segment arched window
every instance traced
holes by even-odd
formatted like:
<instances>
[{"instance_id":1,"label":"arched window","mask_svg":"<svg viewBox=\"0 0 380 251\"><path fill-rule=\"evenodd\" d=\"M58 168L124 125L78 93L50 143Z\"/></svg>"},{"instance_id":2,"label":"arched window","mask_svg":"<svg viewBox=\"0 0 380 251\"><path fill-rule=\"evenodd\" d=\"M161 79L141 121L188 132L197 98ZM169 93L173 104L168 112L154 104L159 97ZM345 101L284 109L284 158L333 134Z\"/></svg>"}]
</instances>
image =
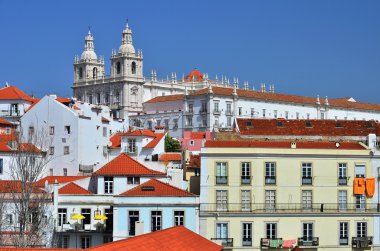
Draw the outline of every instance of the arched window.
<instances>
[{"instance_id":1,"label":"arched window","mask_svg":"<svg viewBox=\"0 0 380 251\"><path fill-rule=\"evenodd\" d=\"M97 73L98 71L96 67L94 67L93 70L93 79L96 79L97 77Z\"/></svg>"},{"instance_id":2,"label":"arched window","mask_svg":"<svg viewBox=\"0 0 380 251\"><path fill-rule=\"evenodd\" d=\"M136 63L134 62L132 62L131 67L132 74L136 74Z\"/></svg>"},{"instance_id":3,"label":"arched window","mask_svg":"<svg viewBox=\"0 0 380 251\"><path fill-rule=\"evenodd\" d=\"M120 74L121 72L121 66L120 62L117 62L116 69L117 74Z\"/></svg>"},{"instance_id":4,"label":"arched window","mask_svg":"<svg viewBox=\"0 0 380 251\"><path fill-rule=\"evenodd\" d=\"M82 79L83 77L83 70L81 66L78 71L79 79Z\"/></svg>"}]
</instances>

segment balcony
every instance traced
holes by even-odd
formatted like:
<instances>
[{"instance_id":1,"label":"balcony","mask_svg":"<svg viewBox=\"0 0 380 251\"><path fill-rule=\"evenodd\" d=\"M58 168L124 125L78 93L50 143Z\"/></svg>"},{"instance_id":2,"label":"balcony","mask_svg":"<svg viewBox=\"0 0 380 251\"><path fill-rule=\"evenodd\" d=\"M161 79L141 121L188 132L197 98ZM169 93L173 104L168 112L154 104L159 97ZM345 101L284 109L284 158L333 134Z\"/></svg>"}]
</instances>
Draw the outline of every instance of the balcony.
<instances>
[{"instance_id":1,"label":"balcony","mask_svg":"<svg viewBox=\"0 0 380 251\"><path fill-rule=\"evenodd\" d=\"M249 176L241 176L241 184L244 185L250 185L251 183L251 177Z\"/></svg>"},{"instance_id":2,"label":"balcony","mask_svg":"<svg viewBox=\"0 0 380 251\"><path fill-rule=\"evenodd\" d=\"M313 178L311 177L302 177L302 185L312 185L312 182Z\"/></svg>"},{"instance_id":3,"label":"balcony","mask_svg":"<svg viewBox=\"0 0 380 251\"><path fill-rule=\"evenodd\" d=\"M340 237L339 240L339 244L342 245L349 245L349 241L348 237Z\"/></svg>"},{"instance_id":4,"label":"balcony","mask_svg":"<svg viewBox=\"0 0 380 251\"><path fill-rule=\"evenodd\" d=\"M211 238L212 241L216 241L221 242L221 246L222 245L225 247L233 247L233 238Z\"/></svg>"},{"instance_id":5,"label":"balcony","mask_svg":"<svg viewBox=\"0 0 380 251\"><path fill-rule=\"evenodd\" d=\"M62 226L57 226L56 231L59 232L70 232L74 233L87 232L87 233L91 232L96 233L100 233L107 232L106 224L99 222L92 224L83 224L76 222L75 223L69 224L62 224Z\"/></svg>"},{"instance_id":6,"label":"balcony","mask_svg":"<svg viewBox=\"0 0 380 251\"><path fill-rule=\"evenodd\" d=\"M302 238L298 238L298 246L307 247L312 247L319 246L319 237L300 237Z\"/></svg>"},{"instance_id":7,"label":"balcony","mask_svg":"<svg viewBox=\"0 0 380 251\"><path fill-rule=\"evenodd\" d=\"M257 214L274 213L279 213L300 214L317 213L324 214L339 213L343 214L348 213L352 213L363 214L380 212L380 209L376 203L366 204L365 208L359 210L356 208L356 204L344 204L347 206L343 209L339 203L271 203L252 203L246 202L244 203L202 203L200 206L200 211L205 213L210 212L214 212L223 211L231 213Z\"/></svg>"},{"instance_id":8,"label":"balcony","mask_svg":"<svg viewBox=\"0 0 380 251\"><path fill-rule=\"evenodd\" d=\"M368 236L366 237L352 237L352 247L355 248L365 248L369 247L373 245L373 237L368 237Z\"/></svg>"},{"instance_id":9,"label":"balcony","mask_svg":"<svg viewBox=\"0 0 380 251\"><path fill-rule=\"evenodd\" d=\"M219 109L214 109L213 114L216 115L220 115L221 113Z\"/></svg>"},{"instance_id":10,"label":"balcony","mask_svg":"<svg viewBox=\"0 0 380 251\"><path fill-rule=\"evenodd\" d=\"M271 238L273 239L265 238L261 238L260 243L261 250L262 249L277 249L282 247L283 240L281 239L283 238Z\"/></svg>"},{"instance_id":11,"label":"balcony","mask_svg":"<svg viewBox=\"0 0 380 251\"><path fill-rule=\"evenodd\" d=\"M232 116L232 111L228 110L226 112L226 116Z\"/></svg>"},{"instance_id":12,"label":"balcony","mask_svg":"<svg viewBox=\"0 0 380 251\"><path fill-rule=\"evenodd\" d=\"M265 184L268 185L275 185L276 183L276 176L265 176Z\"/></svg>"},{"instance_id":13,"label":"balcony","mask_svg":"<svg viewBox=\"0 0 380 251\"><path fill-rule=\"evenodd\" d=\"M339 177L338 180L338 185L347 185L347 179L348 181L347 177Z\"/></svg>"},{"instance_id":14,"label":"balcony","mask_svg":"<svg viewBox=\"0 0 380 251\"><path fill-rule=\"evenodd\" d=\"M207 109L201 109L200 112L201 115L206 115L207 113Z\"/></svg>"},{"instance_id":15,"label":"balcony","mask_svg":"<svg viewBox=\"0 0 380 251\"><path fill-rule=\"evenodd\" d=\"M227 184L228 182L228 176L216 176L216 184Z\"/></svg>"}]
</instances>

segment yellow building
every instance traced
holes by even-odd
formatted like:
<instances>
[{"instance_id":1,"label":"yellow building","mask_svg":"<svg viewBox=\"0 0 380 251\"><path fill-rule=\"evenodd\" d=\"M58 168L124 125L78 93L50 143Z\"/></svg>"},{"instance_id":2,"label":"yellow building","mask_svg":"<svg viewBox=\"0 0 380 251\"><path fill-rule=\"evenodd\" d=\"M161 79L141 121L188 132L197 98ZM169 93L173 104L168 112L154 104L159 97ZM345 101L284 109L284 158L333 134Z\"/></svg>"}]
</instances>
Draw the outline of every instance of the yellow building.
<instances>
[{"instance_id":1,"label":"yellow building","mask_svg":"<svg viewBox=\"0 0 380 251\"><path fill-rule=\"evenodd\" d=\"M378 206L367 192L374 188L370 181L372 176L371 161L372 153L364 144L347 142L338 143L332 142L239 141L208 141L201 152L201 194L200 217L200 233L207 238L222 243L225 247L235 250L290 249L297 246L303 250L352 250L358 248L365 248L365 250L374 250L373 236L380 226L374 226L374 218L380 215ZM358 185L354 195L354 179Z\"/></svg>"}]
</instances>

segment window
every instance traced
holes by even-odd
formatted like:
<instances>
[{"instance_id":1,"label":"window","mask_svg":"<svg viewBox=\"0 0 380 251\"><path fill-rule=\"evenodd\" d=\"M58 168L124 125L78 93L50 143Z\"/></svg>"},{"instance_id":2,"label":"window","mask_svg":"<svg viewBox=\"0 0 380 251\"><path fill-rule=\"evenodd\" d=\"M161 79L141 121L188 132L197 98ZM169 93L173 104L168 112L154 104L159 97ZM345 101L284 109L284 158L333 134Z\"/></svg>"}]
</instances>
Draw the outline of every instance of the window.
<instances>
[{"instance_id":1,"label":"window","mask_svg":"<svg viewBox=\"0 0 380 251\"><path fill-rule=\"evenodd\" d=\"M88 225L92 224L91 223L91 209L89 208L82 208L81 211L81 216L82 214L85 218L82 221L83 226Z\"/></svg>"},{"instance_id":2,"label":"window","mask_svg":"<svg viewBox=\"0 0 380 251\"><path fill-rule=\"evenodd\" d=\"M81 249L85 249L90 247L91 245L91 237L89 236L81 236Z\"/></svg>"},{"instance_id":3,"label":"window","mask_svg":"<svg viewBox=\"0 0 380 251\"><path fill-rule=\"evenodd\" d=\"M131 72L132 74L136 74L136 62L133 61L131 64Z\"/></svg>"},{"instance_id":4,"label":"window","mask_svg":"<svg viewBox=\"0 0 380 251\"><path fill-rule=\"evenodd\" d=\"M11 128L6 128L6 133L7 135L11 134Z\"/></svg>"},{"instance_id":5,"label":"window","mask_svg":"<svg viewBox=\"0 0 380 251\"><path fill-rule=\"evenodd\" d=\"M252 223L243 223L242 226L242 246L252 246Z\"/></svg>"},{"instance_id":6,"label":"window","mask_svg":"<svg viewBox=\"0 0 380 251\"><path fill-rule=\"evenodd\" d=\"M50 126L49 131L50 135L54 135L55 131L55 127L54 126Z\"/></svg>"},{"instance_id":7,"label":"window","mask_svg":"<svg viewBox=\"0 0 380 251\"><path fill-rule=\"evenodd\" d=\"M192 146L194 145L194 140L190 140L189 144Z\"/></svg>"},{"instance_id":8,"label":"window","mask_svg":"<svg viewBox=\"0 0 380 251\"><path fill-rule=\"evenodd\" d=\"M0 174L3 174L3 170L4 172L3 167L3 160L4 159L0 158Z\"/></svg>"},{"instance_id":9,"label":"window","mask_svg":"<svg viewBox=\"0 0 380 251\"><path fill-rule=\"evenodd\" d=\"M231 115L232 113L232 104L231 103L227 103L226 106L226 113L227 115Z\"/></svg>"},{"instance_id":10,"label":"window","mask_svg":"<svg viewBox=\"0 0 380 251\"><path fill-rule=\"evenodd\" d=\"M227 211L228 201L228 194L226 190L217 190L216 193L216 210L219 211Z\"/></svg>"},{"instance_id":11,"label":"window","mask_svg":"<svg viewBox=\"0 0 380 251\"><path fill-rule=\"evenodd\" d=\"M64 146L64 155L68 155L69 153L69 146Z\"/></svg>"},{"instance_id":12,"label":"window","mask_svg":"<svg viewBox=\"0 0 380 251\"><path fill-rule=\"evenodd\" d=\"M278 116L278 111L276 110L274 110L274 118L277 118Z\"/></svg>"},{"instance_id":13,"label":"window","mask_svg":"<svg viewBox=\"0 0 380 251\"><path fill-rule=\"evenodd\" d=\"M287 120L289 116L289 112L287 111L285 111L285 117Z\"/></svg>"},{"instance_id":14,"label":"window","mask_svg":"<svg viewBox=\"0 0 380 251\"><path fill-rule=\"evenodd\" d=\"M192 114L193 112L193 104L188 104L188 112Z\"/></svg>"},{"instance_id":15,"label":"window","mask_svg":"<svg viewBox=\"0 0 380 251\"><path fill-rule=\"evenodd\" d=\"M165 119L164 122L165 126L165 130L169 130L169 119Z\"/></svg>"},{"instance_id":16,"label":"window","mask_svg":"<svg viewBox=\"0 0 380 251\"><path fill-rule=\"evenodd\" d=\"M88 97L88 103L92 104L93 103L93 99L91 94L89 94Z\"/></svg>"},{"instance_id":17,"label":"window","mask_svg":"<svg viewBox=\"0 0 380 251\"><path fill-rule=\"evenodd\" d=\"M115 97L115 102L113 103L119 103L120 101L120 92L117 91Z\"/></svg>"},{"instance_id":18,"label":"window","mask_svg":"<svg viewBox=\"0 0 380 251\"><path fill-rule=\"evenodd\" d=\"M339 163L338 166L338 184L341 185L347 185L347 164L345 163Z\"/></svg>"},{"instance_id":19,"label":"window","mask_svg":"<svg viewBox=\"0 0 380 251\"><path fill-rule=\"evenodd\" d=\"M302 208L307 210L308 209L312 209L312 191L310 190L306 190L302 191Z\"/></svg>"},{"instance_id":20,"label":"window","mask_svg":"<svg viewBox=\"0 0 380 251\"><path fill-rule=\"evenodd\" d=\"M65 126L64 128L65 134L70 134L71 132L71 127L69 126Z\"/></svg>"},{"instance_id":21,"label":"window","mask_svg":"<svg viewBox=\"0 0 380 251\"><path fill-rule=\"evenodd\" d=\"M30 126L28 130L28 134L29 140L30 141L34 135L34 127L32 126Z\"/></svg>"},{"instance_id":22,"label":"window","mask_svg":"<svg viewBox=\"0 0 380 251\"><path fill-rule=\"evenodd\" d=\"M217 162L216 165L216 184L226 184L228 183L227 168L227 163L225 162Z\"/></svg>"},{"instance_id":23,"label":"window","mask_svg":"<svg viewBox=\"0 0 380 251\"><path fill-rule=\"evenodd\" d=\"M109 177L105 176L104 179L104 193L107 194L113 194L113 184L114 180L113 177Z\"/></svg>"},{"instance_id":24,"label":"window","mask_svg":"<svg viewBox=\"0 0 380 251\"><path fill-rule=\"evenodd\" d=\"M157 120L156 123L157 126L161 126L161 120Z\"/></svg>"},{"instance_id":25,"label":"window","mask_svg":"<svg viewBox=\"0 0 380 251\"><path fill-rule=\"evenodd\" d=\"M103 127L103 137L107 137L108 136L107 133L107 127Z\"/></svg>"},{"instance_id":26,"label":"window","mask_svg":"<svg viewBox=\"0 0 380 251\"><path fill-rule=\"evenodd\" d=\"M120 62L117 62L116 67L116 73L119 74L121 73L121 66Z\"/></svg>"},{"instance_id":27,"label":"window","mask_svg":"<svg viewBox=\"0 0 380 251\"><path fill-rule=\"evenodd\" d=\"M312 163L302 163L302 184L305 185L311 185L312 183Z\"/></svg>"},{"instance_id":28,"label":"window","mask_svg":"<svg viewBox=\"0 0 380 251\"><path fill-rule=\"evenodd\" d=\"M192 116L186 116L186 122L187 126L192 126Z\"/></svg>"},{"instance_id":29,"label":"window","mask_svg":"<svg viewBox=\"0 0 380 251\"><path fill-rule=\"evenodd\" d=\"M242 162L241 165L241 184L250 184L251 182L251 173L250 162Z\"/></svg>"},{"instance_id":30,"label":"window","mask_svg":"<svg viewBox=\"0 0 380 251\"><path fill-rule=\"evenodd\" d=\"M67 170L68 172L67 168L63 168L63 176L67 176Z\"/></svg>"},{"instance_id":31,"label":"window","mask_svg":"<svg viewBox=\"0 0 380 251\"><path fill-rule=\"evenodd\" d=\"M12 225L13 223L13 215L11 214L7 214L6 217L6 224L8 225Z\"/></svg>"},{"instance_id":32,"label":"window","mask_svg":"<svg viewBox=\"0 0 380 251\"><path fill-rule=\"evenodd\" d=\"M162 226L162 212L160 211L152 211L151 214L151 229L152 233L154 231L161 230Z\"/></svg>"},{"instance_id":33,"label":"window","mask_svg":"<svg viewBox=\"0 0 380 251\"><path fill-rule=\"evenodd\" d=\"M152 129L152 121L148 121L148 129Z\"/></svg>"},{"instance_id":34,"label":"window","mask_svg":"<svg viewBox=\"0 0 380 251\"><path fill-rule=\"evenodd\" d=\"M266 116L266 109L262 109L262 117L265 118Z\"/></svg>"},{"instance_id":35,"label":"window","mask_svg":"<svg viewBox=\"0 0 380 251\"><path fill-rule=\"evenodd\" d=\"M343 210L347 209L347 191L345 190L340 190L338 193L338 200L339 210Z\"/></svg>"},{"instance_id":36,"label":"window","mask_svg":"<svg viewBox=\"0 0 380 251\"><path fill-rule=\"evenodd\" d=\"M241 116L243 112L242 111L242 107L240 107L239 106L238 111L239 116Z\"/></svg>"},{"instance_id":37,"label":"window","mask_svg":"<svg viewBox=\"0 0 380 251\"><path fill-rule=\"evenodd\" d=\"M303 240L308 242L312 242L313 240L313 223L303 223Z\"/></svg>"},{"instance_id":38,"label":"window","mask_svg":"<svg viewBox=\"0 0 380 251\"><path fill-rule=\"evenodd\" d=\"M268 209L275 209L276 193L276 191L274 190L266 190L265 193L265 208Z\"/></svg>"},{"instance_id":39,"label":"window","mask_svg":"<svg viewBox=\"0 0 380 251\"><path fill-rule=\"evenodd\" d=\"M356 231L357 233L357 237L367 237L367 222L357 222L357 227Z\"/></svg>"},{"instance_id":40,"label":"window","mask_svg":"<svg viewBox=\"0 0 380 251\"><path fill-rule=\"evenodd\" d=\"M207 103L206 102L202 102L201 107L201 113L207 113Z\"/></svg>"},{"instance_id":41,"label":"window","mask_svg":"<svg viewBox=\"0 0 380 251\"><path fill-rule=\"evenodd\" d=\"M202 127L207 127L207 119L203 119L202 122Z\"/></svg>"},{"instance_id":42,"label":"window","mask_svg":"<svg viewBox=\"0 0 380 251\"><path fill-rule=\"evenodd\" d=\"M219 117L215 117L214 125L215 127L219 127Z\"/></svg>"},{"instance_id":43,"label":"window","mask_svg":"<svg viewBox=\"0 0 380 251\"><path fill-rule=\"evenodd\" d=\"M296 112L296 119L299 119L299 112Z\"/></svg>"},{"instance_id":44,"label":"window","mask_svg":"<svg viewBox=\"0 0 380 251\"><path fill-rule=\"evenodd\" d=\"M184 225L184 218L185 212L183 211L174 211L174 226L177 226Z\"/></svg>"},{"instance_id":45,"label":"window","mask_svg":"<svg viewBox=\"0 0 380 251\"><path fill-rule=\"evenodd\" d=\"M363 164L355 164L355 177L358 178L365 178L365 165Z\"/></svg>"},{"instance_id":46,"label":"window","mask_svg":"<svg viewBox=\"0 0 380 251\"><path fill-rule=\"evenodd\" d=\"M266 162L265 165L265 184L276 184L276 167L275 162Z\"/></svg>"},{"instance_id":47,"label":"window","mask_svg":"<svg viewBox=\"0 0 380 251\"><path fill-rule=\"evenodd\" d=\"M98 93L96 93L96 103L99 104L101 103L101 95L98 91Z\"/></svg>"},{"instance_id":48,"label":"window","mask_svg":"<svg viewBox=\"0 0 380 251\"><path fill-rule=\"evenodd\" d=\"M178 119L173 119L173 125L174 123L173 128L173 130L177 130L178 128Z\"/></svg>"},{"instance_id":49,"label":"window","mask_svg":"<svg viewBox=\"0 0 380 251\"><path fill-rule=\"evenodd\" d=\"M127 184L140 184L140 177L127 177Z\"/></svg>"},{"instance_id":50,"label":"window","mask_svg":"<svg viewBox=\"0 0 380 251\"><path fill-rule=\"evenodd\" d=\"M251 191L249 190L242 190L241 193L241 207L242 211L250 211L251 209Z\"/></svg>"},{"instance_id":51,"label":"window","mask_svg":"<svg viewBox=\"0 0 380 251\"><path fill-rule=\"evenodd\" d=\"M128 226L129 224L129 236L133 236L135 235L136 223L138 220L139 222L139 211L129 211Z\"/></svg>"},{"instance_id":52,"label":"window","mask_svg":"<svg viewBox=\"0 0 380 251\"><path fill-rule=\"evenodd\" d=\"M105 95L104 100L106 105L108 105L110 100L110 94L109 93L105 93Z\"/></svg>"},{"instance_id":53,"label":"window","mask_svg":"<svg viewBox=\"0 0 380 251\"><path fill-rule=\"evenodd\" d=\"M365 209L366 204L366 200L365 195L356 195L356 209Z\"/></svg>"},{"instance_id":54,"label":"window","mask_svg":"<svg viewBox=\"0 0 380 251\"><path fill-rule=\"evenodd\" d=\"M53 169L51 167L49 170L50 176L53 176Z\"/></svg>"},{"instance_id":55,"label":"window","mask_svg":"<svg viewBox=\"0 0 380 251\"><path fill-rule=\"evenodd\" d=\"M266 223L266 238L269 239L276 239L277 237L277 223Z\"/></svg>"},{"instance_id":56,"label":"window","mask_svg":"<svg viewBox=\"0 0 380 251\"><path fill-rule=\"evenodd\" d=\"M225 240L225 242L228 237L228 223L217 223L216 226L216 238L220 240L222 240L222 246L223 244L223 240Z\"/></svg>"},{"instance_id":57,"label":"window","mask_svg":"<svg viewBox=\"0 0 380 251\"><path fill-rule=\"evenodd\" d=\"M215 113L219 113L219 102L214 102L214 111Z\"/></svg>"},{"instance_id":58,"label":"window","mask_svg":"<svg viewBox=\"0 0 380 251\"><path fill-rule=\"evenodd\" d=\"M348 222L340 222L339 225L339 245L346 245L350 244L348 242Z\"/></svg>"},{"instance_id":59,"label":"window","mask_svg":"<svg viewBox=\"0 0 380 251\"><path fill-rule=\"evenodd\" d=\"M307 119L310 119L310 115L311 114L307 113Z\"/></svg>"},{"instance_id":60,"label":"window","mask_svg":"<svg viewBox=\"0 0 380 251\"><path fill-rule=\"evenodd\" d=\"M232 125L232 117L227 117L227 127L231 127Z\"/></svg>"},{"instance_id":61,"label":"window","mask_svg":"<svg viewBox=\"0 0 380 251\"><path fill-rule=\"evenodd\" d=\"M136 139L128 139L128 153L135 153L136 151Z\"/></svg>"},{"instance_id":62,"label":"window","mask_svg":"<svg viewBox=\"0 0 380 251\"><path fill-rule=\"evenodd\" d=\"M62 225L67 223L67 209L65 208L58 208L58 226L64 226Z\"/></svg>"},{"instance_id":63,"label":"window","mask_svg":"<svg viewBox=\"0 0 380 251\"><path fill-rule=\"evenodd\" d=\"M63 248L67 249L68 247L69 249L70 236L66 235L64 235L62 240L61 243L60 247Z\"/></svg>"},{"instance_id":64,"label":"window","mask_svg":"<svg viewBox=\"0 0 380 251\"><path fill-rule=\"evenodd\" d=\"M52 147L49 147L49 153L50 155L54 155L54 146L50 146Z\"/></svg>"},{"instance_id":65,"label":"window","mask_svg":"<svg viewBox=\"0 0 380 251\"><path fill-rule=\"evenodd\" d=\"M82 67L80 67L78 72L79 78L80 79L84 78L83 77L83 71Z\"/></svg>"},{"instance_id":66,"label":"window","mask_svg":"<svg viewBox=\"0 0 380 251\"><path fill-rule=\"evenodd\" d=\"M325 118L325 114L326 113L322 112L319 114L321 115L321 119L324 120Z\"/></svg>"},{"instance_id":67,"label":"window","mask_svg":"<svg viewBox=\"0 0 380 251\"><path fill-rule=\"evenodd\" d=\"M253 108L251 108L251 117L254 117L255 113L255 109Z\"/></svg>"}]
</instances>

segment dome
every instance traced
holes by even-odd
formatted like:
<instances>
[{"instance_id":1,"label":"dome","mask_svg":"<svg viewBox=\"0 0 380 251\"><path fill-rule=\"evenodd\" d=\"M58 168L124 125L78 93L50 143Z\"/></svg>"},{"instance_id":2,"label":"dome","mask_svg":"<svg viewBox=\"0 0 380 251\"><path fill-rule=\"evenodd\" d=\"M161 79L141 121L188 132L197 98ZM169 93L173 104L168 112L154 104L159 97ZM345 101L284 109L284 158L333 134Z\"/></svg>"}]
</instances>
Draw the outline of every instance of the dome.
<instances>
[{"instance_id":1,"label":"dome","mask_svg":"<svg viewBox=\"0 0 380 251\"><path fill-rule=\"evenodd\" d=\"M199 71L196 69L195 69L187 75L185 81L188 82L192 82L194 77L194 81L197 82L202 82L203 80L203 74Z\"/></svg>"},{"instance_id":2,"label":"dome","mask_svg":"<svg viewBox=\"0 0 380 251\"><path fill-rule=\"evenodd\" d=\"M97 60L97 56L95 52L94 51L86 50L82 52L81 59L84 60Z\"/></svg>"},{"instance_id":3,"label":"dome","mask_svg":"<svg viewBox=\"0 0 380 251\"><path fill-rule=\"evenodd\" d=\"M125 43L121 45L119 49L119 53L124 54L130 53L135 54L135 49L133 45L131 44Z\"/></svg>"}]
</instances>

